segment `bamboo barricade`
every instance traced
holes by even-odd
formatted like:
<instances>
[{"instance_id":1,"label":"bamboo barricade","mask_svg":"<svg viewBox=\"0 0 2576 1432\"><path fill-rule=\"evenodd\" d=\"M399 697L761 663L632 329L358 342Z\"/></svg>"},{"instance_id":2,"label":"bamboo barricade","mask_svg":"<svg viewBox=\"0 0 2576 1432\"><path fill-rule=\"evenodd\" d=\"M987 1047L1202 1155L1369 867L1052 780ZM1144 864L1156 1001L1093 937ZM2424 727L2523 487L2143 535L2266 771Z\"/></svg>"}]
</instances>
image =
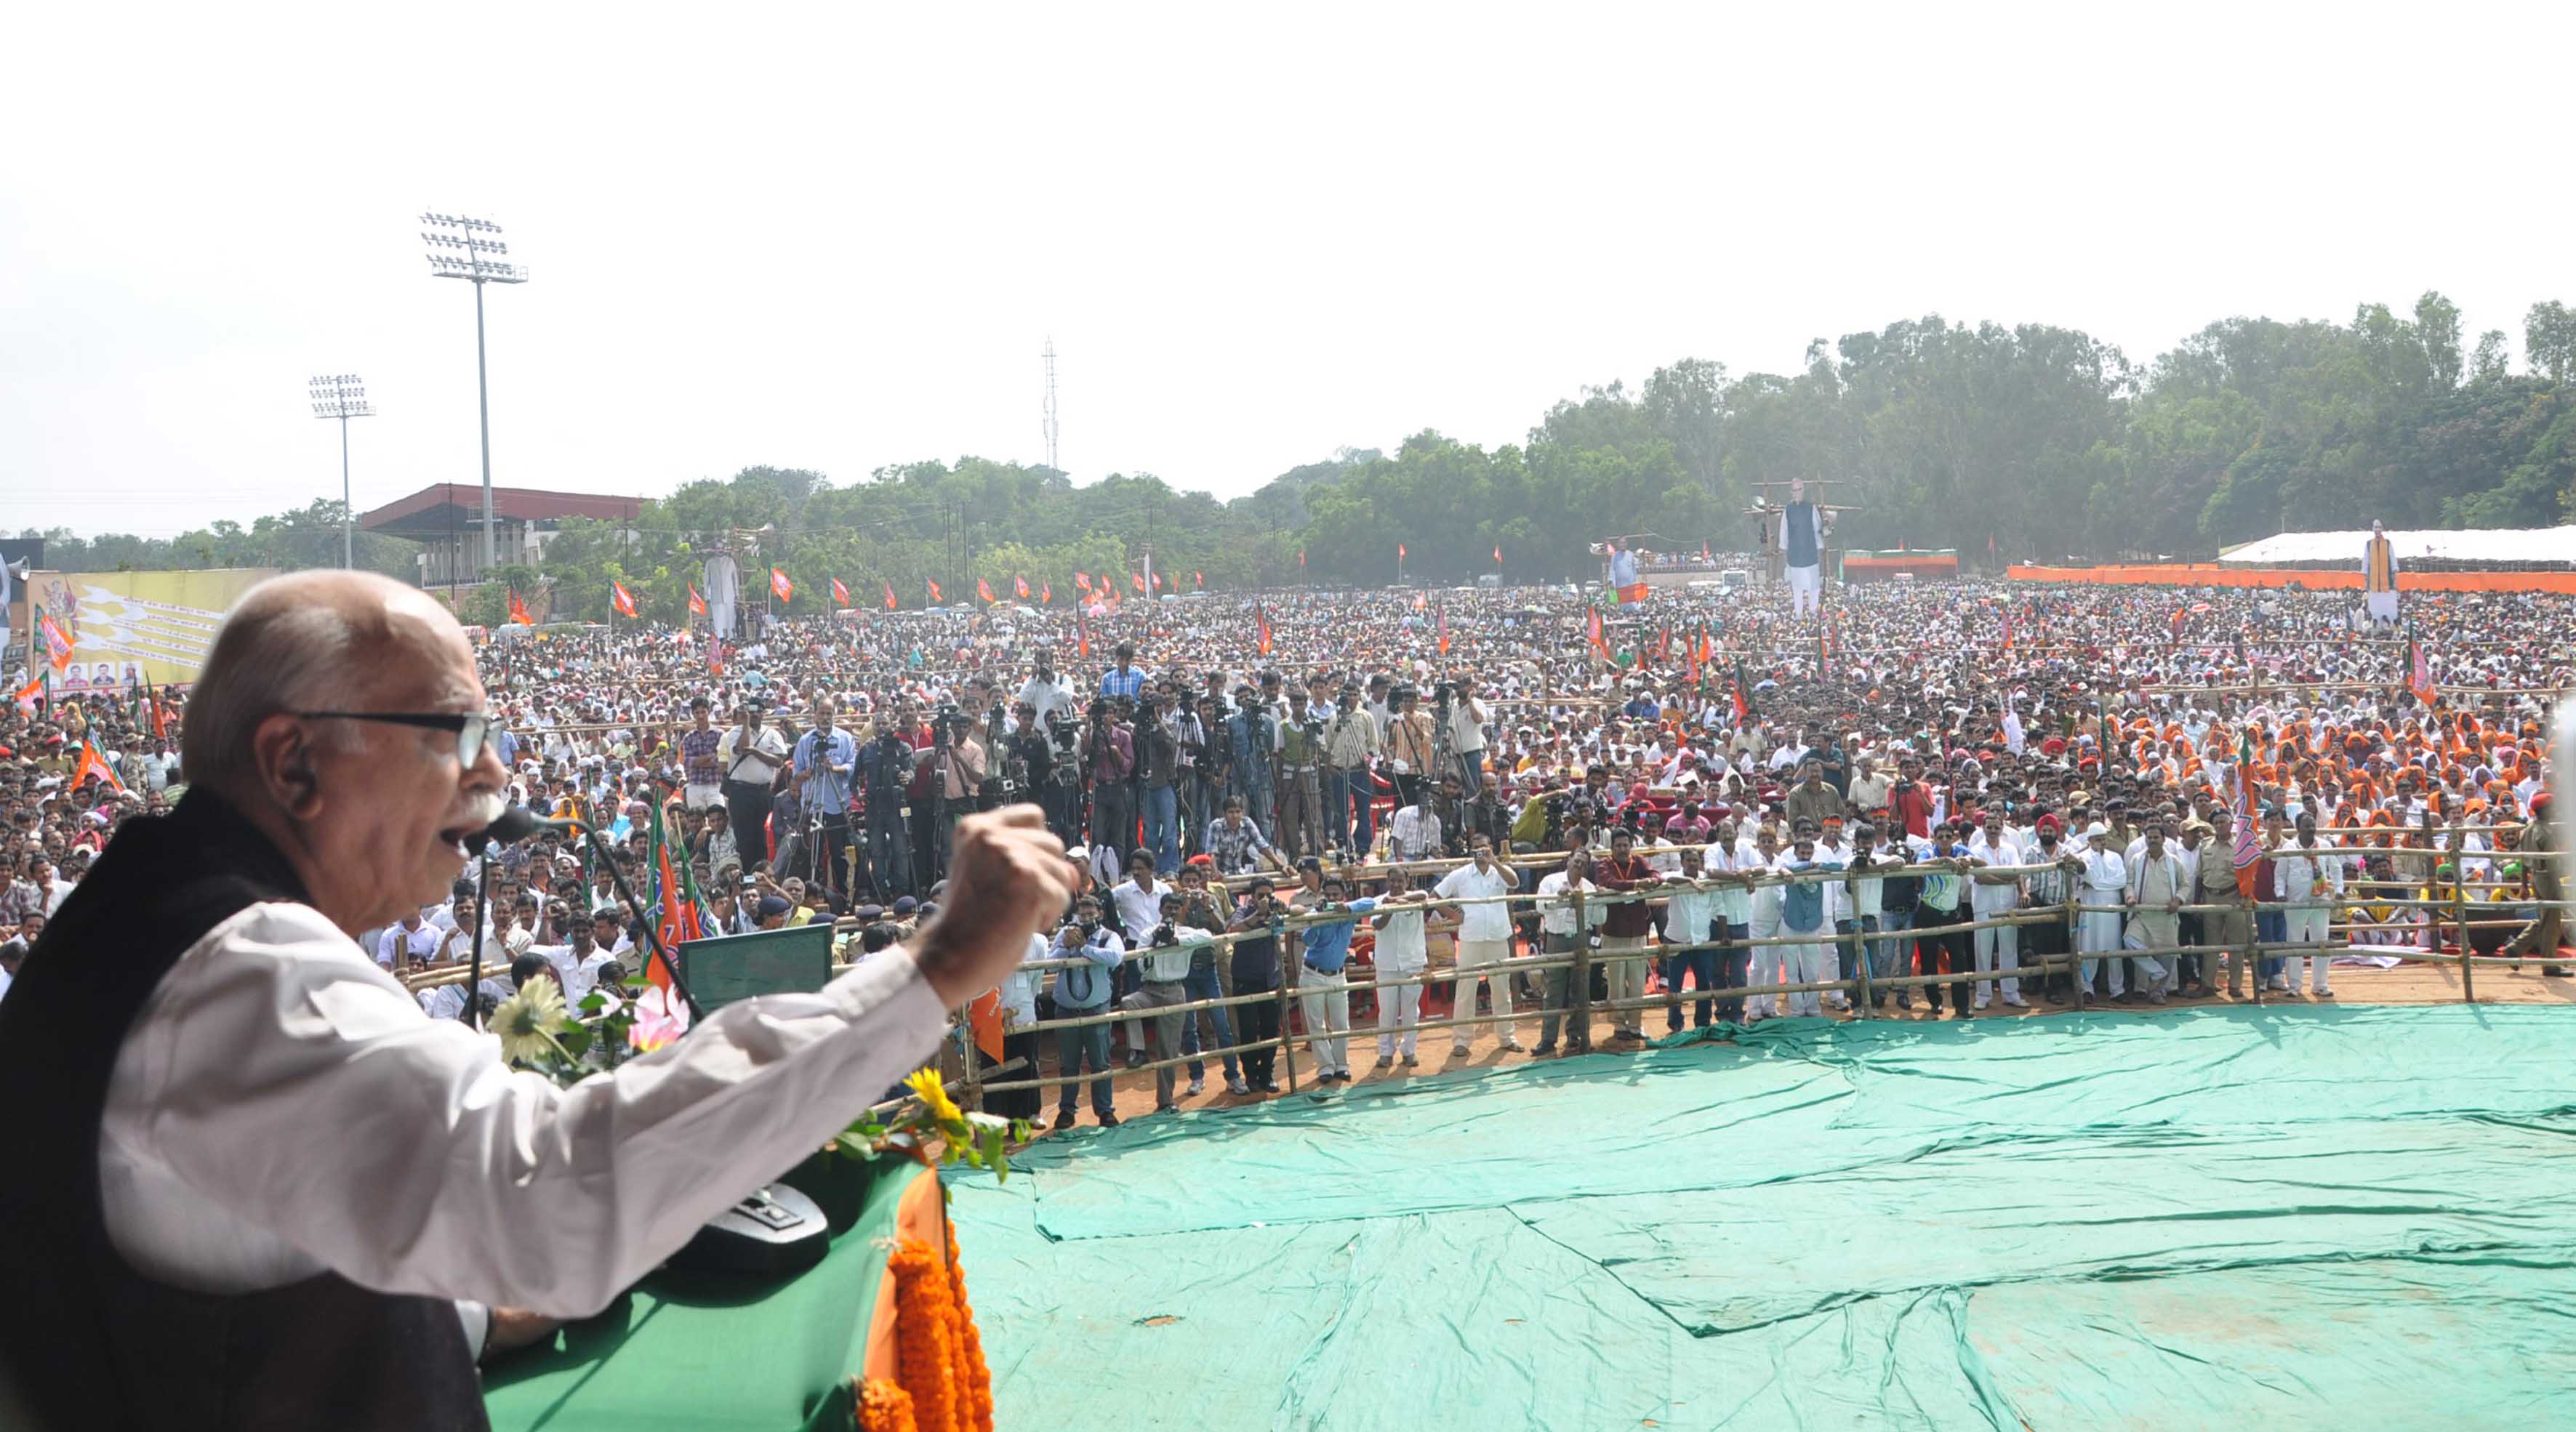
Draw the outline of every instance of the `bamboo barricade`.
<instances>
[{"instance_id":1,"label":"bamboo barricade","mask_svg":"<svg viewBox=\"0 0 2576 1432\"><path fill-rule=\"evenodd\" d=\"M1807 983L1724 985L1686 995L1676 988L1630 1000L1595 1003L1589 999L1589 969L1596 958L1587 941L1578 938L1573 952L1513 958L1499 966L1478 966L1486 979L1565 968L1573 973L1563 1011L1569 1051L1589 1048L1589 1019L1595 1013L1678 1009L1682 1003L1733 1002L1757 997L1814 992L1860 993L1855 1009L1866 1018L1873 989L1993 982L2029 974L2040 978L2059 969L2078 971L2087 960L2136 959L2163 961L2177 955L2227 955L2244 962L2272 956L2367 954L2410 960L2451 961L2451 956L2399 946L2247 941L2242 945L2179 945L2105 951L2068 950L2036 957L2012 970L1954 971L1949 974L1905 975L1872 982L1863 950L1871 939L1914 937L1910 931L1885 936L1859 929L1856 921L1854 931L1759 937L1650 946L1627 959L1663 959L1700 950L1751 950L1765 947L1831 945L1846 940L1856 952L1853 977ZM1276 1048L1292 1060L1294 1043L1286 1021L1288 996L1297 989L1284 966L1287 956L1282 945L1282 981L1278 988L1135 1010L1112 1009L1035 1023L1031 1033L1176 1015L1193 1020L1198 1011L1274 999L1280 1004L1281 1022ZM1243 938L1275 938L1298 928L1386 914L1390 909L1425 914L1477 904L1535 904L1541 898L1532 891L1463 900L1405 902L1364 911L1308 912L1251 931L1233 932L1168 948L1229 947ZM1226 1056L1271 1045L1273 1041L1203 1048L1190 1055L1176 1052L1110 1073L1068 1078L1062 1075L984 1085L986 1092L1057 1086L1127 1072L1220 1061ZM2070 897L2059 910L2041 907L1938 927L1945 934L2066 920L2070 926L2080 913L2127 913L2132 906L2083 906ZM1310 997L1319 999L1456 981L1471 992L1474 983L1455 968L1374 979L1363 985L1340 984ZM1534 1016L1516 1010L1512 1015L1457 1013L1448 1018L1390 1025L1382 1014L1374 1028L1350 1028L1337 1038L1347 1041L1409 1028L1418 1031L1517 1021ZM1571 900L1579 933L1586 927L1588 902L1618 903L1654 899L1686 886L1667 885L1626 892L1573 892ZM1924 873L1936 867L1908 865L1851 877L1842 871L1756 877L1756 884L1823 883ZM2184 904L2176 913L2200 913L2289 907L2283 902L2258 901L2251 904ZM1024 974L1067 967L1080 961L1041 960L1023 965ZM2515 901L2515 908L2576 908L2576 902ZM2520 965L2524 958L2464 955L2466 961ZM2053 866L1993 867L1996 873L2028 874ZM2258 971L2250 971L2259 1005L2262 979ZM2478 928L2527 923L2518 920L2478 923ZM1334 1037L1310 1028L1303 1035L1308 1040ZM2086 1002L2079 977L2075 1002L2079 1011ZM1126 956L1130 962L1146 953L1140 949ZM1715 888L1719 882L1702 881L1700 888ZM1545 1018L1549 1011L1543 1006L1534 1017Z\"/></svg>"}]
</instances>

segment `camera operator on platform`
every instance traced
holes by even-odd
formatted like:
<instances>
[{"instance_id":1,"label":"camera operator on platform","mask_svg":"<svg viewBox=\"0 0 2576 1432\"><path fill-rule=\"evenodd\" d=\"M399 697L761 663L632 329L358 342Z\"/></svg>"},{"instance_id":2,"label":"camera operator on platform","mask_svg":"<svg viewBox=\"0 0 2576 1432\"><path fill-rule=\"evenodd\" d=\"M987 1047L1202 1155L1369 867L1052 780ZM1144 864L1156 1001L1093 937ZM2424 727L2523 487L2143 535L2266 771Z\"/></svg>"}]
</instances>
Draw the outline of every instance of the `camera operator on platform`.
<instances>
[{"instance_id":1,"label":"camera operator on platform","mask_svg":"<svg viewBox=\"0 0 2576 1432\"><path fill-rule=\"evenodd\" d=\"M0 1013L0 1074L24 1092L0 1117L15 1174L1 1182L0 1425L19 1427L481 1428L476 1345L528 1339L607 1304L750 1188L811 1152L938 1042L947 1011L998 985L1064 907L1071 874L1033 809L973 817L959 827L943 912L914 939L810 994L769 995L722 1008L678 1042L568 1089L503 1065L494 1036L430 1017L351 938L442 894L467 860L466 841L500 813L506 774L485 738L486 695L454 618L423 592L365 573L307 572L268 581L246 594L220 630L195 689L183 742L192 789L170 816L129 821L31 953Z\"/></svg>"}]
</instances>

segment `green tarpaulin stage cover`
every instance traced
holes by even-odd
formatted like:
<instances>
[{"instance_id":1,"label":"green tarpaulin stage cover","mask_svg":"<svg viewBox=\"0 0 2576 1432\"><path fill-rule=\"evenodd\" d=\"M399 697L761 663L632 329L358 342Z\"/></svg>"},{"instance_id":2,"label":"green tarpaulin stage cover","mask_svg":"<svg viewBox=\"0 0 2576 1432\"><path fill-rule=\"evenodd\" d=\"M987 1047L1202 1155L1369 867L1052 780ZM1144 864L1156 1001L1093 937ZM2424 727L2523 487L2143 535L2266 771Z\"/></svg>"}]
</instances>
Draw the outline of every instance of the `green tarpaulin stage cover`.
<instances>
[{"instance_id":1,"label":"green tarpaulin stage cover","mask_svg":"<svg viewBox=\"0 0 2576 1432\"><path fill-rule=\"evenodd\" d=\"M551 1348L510 1355L487 1373L486 1410L495 1432L847 1432L853 1416L848 1380L862 1370L886 1255L880 1243L896 1233L901 1196L918 1166L892 1163L868 1187L866 1204L851 1229L835 1238L824 1261L785 1283L656 1273L596 1318L569 1325Z\"/></svg>"},{"instance_id":2,"label":"green tarpaulin stage cover","mask_svg":"<svg viewBox=\"0 0 2576 1432\"><path fill-rule=\"evenodd\" d=\"M1955 1023L1771 1021L1733 1045L1704 1043L1380 1085L1044 1140L1007 1183L958 1175L954 1209L1004 1428L1986 1428L1990 1429L2576 1427L2576 1010L2454 1007L2207 1010Z\"/></svg>"}]
</instances>

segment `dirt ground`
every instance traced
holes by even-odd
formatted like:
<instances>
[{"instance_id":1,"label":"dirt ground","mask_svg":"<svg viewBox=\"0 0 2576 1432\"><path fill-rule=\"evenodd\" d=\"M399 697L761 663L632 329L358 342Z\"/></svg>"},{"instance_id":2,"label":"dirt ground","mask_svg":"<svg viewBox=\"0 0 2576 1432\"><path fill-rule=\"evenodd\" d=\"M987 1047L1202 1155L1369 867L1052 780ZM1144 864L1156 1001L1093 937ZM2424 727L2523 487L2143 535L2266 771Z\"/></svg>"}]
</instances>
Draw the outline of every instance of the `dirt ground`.
<instances>
[{"instance_id":1,"label":"dirt ground","mask_svg":"<svg viewBox=\"0 0 2576 1432\"><path fill-rule=\"evenodd\" d=\"M2340 965L2331 972L2332 999L2266 994L2266 1007L2312 1008L2321 1005L2406 1005L2462 1002L2459 968L2411 962L2388 970ZM1443 1073L1531 1062L1541 1056L1504 1050L1494 1025L1474 1026L1468 1055L1451 1057L1452 1030L1430 1030L1419 1034L1418 1065L1376 1068L1375 1028L1355 1012L1349 1056L1353 1087L1372 1082L1432 1077ZM2473 974L2478 1003L2576 1005L2576 978L2543 976L2535 962L2516 973L2502 966L2479 965ZM1155 1116L1156 1086L1152 1070L1117 1074L1112 1104L1121 1120ZM1188 1095L1185 1067L1176 1100L1181 1109L1232 1107L1279 1095L1227 1095L1220 1063L1211 1060L1203 1093ZM2222 995L2208 1000L2174 996L2166 1006L2088 1003L2088 1018L2148 1018L2205 1005L2239 1003ZM2072 1011L2072 1005L2041 1000L2025 990L2028 1008L2014 1009L1996 1001L1973 1017L1980 1020ZM1645 1046L1610 1042L1611 1022L1599 1017L1593 1024L1593 1052L1632 1052ZM1294 1039L1297 1090L1312 1090L1313 1059L1302 1036ZM1911 1012L1890 1006L1872 1017L1921 1020L1929 1018L1919 994ZM1665 1014L1648 1009L1644 1027L1649 1040L1665 1033ZM1535 1016L1525 1013L1519 1023L1521 1043L1534 1047L1537 1036ZM1058 1091L1045 1089L1043 1133L1054 1119ZM1082 1127L1093 1124L1086 1093L1076 1103ZM1277 1076L1283 1095L1290 1085L1283 1066ZM1055 1070L1052 1048L1044 1055L1049 1075Z\"/></svg>"}]
</instances>

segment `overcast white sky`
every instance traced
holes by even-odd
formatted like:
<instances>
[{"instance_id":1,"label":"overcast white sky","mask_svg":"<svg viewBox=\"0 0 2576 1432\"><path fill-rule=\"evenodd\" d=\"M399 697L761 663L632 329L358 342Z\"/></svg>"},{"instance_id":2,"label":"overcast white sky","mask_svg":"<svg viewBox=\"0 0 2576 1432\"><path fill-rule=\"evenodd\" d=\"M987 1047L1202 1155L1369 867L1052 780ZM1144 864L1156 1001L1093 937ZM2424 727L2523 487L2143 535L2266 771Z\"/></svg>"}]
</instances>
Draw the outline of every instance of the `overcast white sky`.
<instances>
[{"instance_id":1,"label":"overcast white sky","mask_svg":"<svg viewBox=\"0 0 2576 1432\"><path fill-rule=\"evenodd\" d=\"M355 500L362 510L440 480L479 480L470 285L430 278L414 217L424 208L494 217L534 281L489 291L494 478L500 484L650 494L753 463L812 466L847 484L880 465L932 457L1040 460L1041 344L1059 348L1063 464L1081 481L1139 470L1231 497L1296 464L1432 427L1481 443L1515 442L1555 399L1692 354L1744 371L1794 368L1807 342L1921 313L2082 326L2145 360L2210 319L2240 313L2347 318L2356 302L2448 292L2475 330L2518 327L2532 299L2575 298L2562 71L2576 7L2135 6L1412 6L645 7L641 6L19 7L0 129L0 525L170 534L226 515L244 520L339 491L335 426L308 416L308 375L357 371L382 414L354 426Z\"/></svg>"}]
</instances>

